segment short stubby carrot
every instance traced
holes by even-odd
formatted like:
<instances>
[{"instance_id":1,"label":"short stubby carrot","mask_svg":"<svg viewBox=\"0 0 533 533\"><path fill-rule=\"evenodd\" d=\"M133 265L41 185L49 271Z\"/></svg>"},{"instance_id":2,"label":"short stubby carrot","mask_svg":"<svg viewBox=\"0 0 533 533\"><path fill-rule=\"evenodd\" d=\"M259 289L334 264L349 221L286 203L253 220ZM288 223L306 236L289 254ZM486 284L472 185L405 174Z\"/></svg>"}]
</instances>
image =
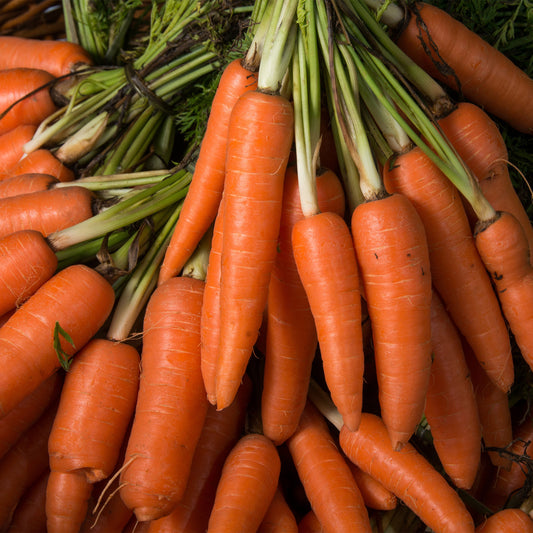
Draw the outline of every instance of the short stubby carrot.
<instances>
[{"instance_id":1,"label":"short stubby carrot","mask_svg":"<svg viewBox=\"0 0 533 533\"><path fill-rule=\"evenodd\" d=\"M381 199L364 202L354 209L351 222L352 233L372 329L381 413L394 447L399 447L410 438L422 417L431 368L431 336L430 313L432 293L432 285L428 246L424 226L412 203L402 194L392 194Z\"/></svg>"},{"instance_id":2,"label":"short stubby carrot","mask_svg":"<svg viewBox=\"0 0 533 533\"><path fill-rule=\"evenodd\" d=\"M0 175L7 171L11 167L15 165L22 157L25 154L24 149L24 144L31 140L34 134L37 129L37 125L27 124L23 124L8 131L0 136L0 146L2 146L2 150L0 152Z\"/></svg>"},{"instance_id":3,"label":"short stubby carrot","mask_svg":"<svg viewBox=\"0 0 533 533\"><path fill-rule=\"evenodd\" d=\"M111 312L115 298L114 290L107 280L90 267L80 264L76 264L59 271L39 288L8 320L0 329L0 364L4 370L0 375L0 417L6 414L60 367L60 362L54 341L54 331L58 332L58 340L65 357L70 357L84 346L100 329ZM61 334L61 330L69 336L72 343Z\"/></svg>"},{"instance_id":4,"label":"short stubby carrot","mask_svg":"<svg viewBox=\"0 0 533 533\"><path fill-rule=\"evenodd\" d=\"M28 174L15 175L4 180L0 180L0 199L10 197L41 191L47 190L51 188L60 181L53 176L48 174L34 173L26 173Z\"/></svg>"},{"instance_id":5,"label":"short stubby carrot","mask_svg":"<svg viewBox=\"0 0 533 533\"><path fill-rule=\"evenodd\" d=\"M18 161L15 165L6 170L4 173L0 174L0 181L17 175L33 173L47 174L53 176L61 182L73 181L75 176L74 172L70 168L64 164L48 149L42 148L31 152Z\"/></svg>"},{"instance_id":6,"label":"short stubby carrot","mask_svg":"<svg viewBox=\"0 0 533 533\"><path fill-rule=\"evenodd\" d=\"M342 426L339 437L340 446L349 459L365 471L374 477L395 494L435 533L474 533L474 522L465 505L455 490L449 485L445 479L410 443L406 443L400 450L394 450L391 444L387 429L380 417L369 413L363 413L359 429L355 433Z\"/></svg>"},{"instance_id":7,"label":"short stubby carrot","mask_svg":"<svg viewBox=\"0 0 533 533\"><path fill-rule=\"evenodd\" d=\"M205 132L189 189L160 269L159 284L170 277L178 275L184 265L215 218L224 188L226 151L230 117L233 107L240 96L246 92L257 89L257 75L244 64L242 59L235 59L227 65L221 77L213 99Z\"/></svg>"},{"instance_id":8,"label":"short stubby carrot","mask_svg":"<svg viewBox=\"0 0 533 533\"><path fill-rule=\"evenodd\" d=\"M268 286L276 254L281 212L284 176L293 140L294 111L291 102L282 96L269 94L257 90L244 93L233 107L229 126L224 193L223 237L221 263L220 312L220 343L217 361L216 386L217 408L222 409L228 406L235 396L258 336L268 296Z\"/></svg>"},{"instance_id":9,"label":"short stubby carrot","mask_svg":"<svg viewBox=\"0 0 533 533\"><path fill-rule=\"evenodd\" d=\"M201 434L209 404L206 395L200 368L200 317L204 288L204 281L186 277L174 277L159 286L152 294L148 303L143 324L142 370L135 414L120 477L120 493L123 500L140 522L154 520L169 514L184 495L195 449Z\"/></svg>"},{"instance_id":10,"label":"short stubby carrot","mask_svg":"<svg viewBox=\"0 0 533 533\"><path fill-rule=\"evenodd\" d=\"M5 133L14 128L23 124L37 125L54 112L57 108L50 95L49 86L54 79L52 75L42 70L27 68L0 69L0 135Z\"/></svg>"},{"instance_id":11,"label":"short stubby carrot","mask_svg":"<svg viewBox=\"0 0 533 533\"><path fill-rule=\"evenodd\" d=\"M70 227L93 216L94 196L90 190L84 187L74 186L73 187L57 188L0 199L0 208L2 215L0 222L0 238L21 230L35 230L47 236L56 231Z\"/></svg>"},{"instance_id":12,"label":"short stubby carrot","mask_svg":"<svg viewBox=\"0 0 533 533\"><path fill-rule=\"evenodd\" d=\"M11 233L0 239L0 315L18 307L55 273L57 266L57 258L42 234L35 230L22 230Z\"/></svg>"},{"instance_id":13,"label":"short stubby carrot","mask_svg":"<svg viewBox=\"0 0 533 533\"><path fill-rule=\"evenodd\" d=\"M106 339L96 338L90 340L77 354L66 376L48 446L51 471L78 472L85 476L89 483L94 483L110 476L117 463L122 443L133 416L137 396L140 367L140 358L136 348L124 342L118 342Z\"/></svg>"},{"instance_id":14,"label":"short stubby carrot","mask_svg":"<svg viewBox=\"0 0 533 533\"><path fill-rule=\"evenodd\" d=\"M259 433L249 433L240 438L229 453L225 461L217 488L215 499L208 523L207 533L248 533L252 531L257 531L274 497L278 485L281 468L281 461L277 449L270 439Z\"/></svg>"},{"instance_id":15,"label":"short stubby carrot","mask_svg":"<svg viewBox=\"0 0 533 533\"><path fill-rule=\"evenodd\" d=\"M526 511L519 508L506 508L495 513L479 524L476 529L476 533L533 533L533 519Z\"/></svg>"}]
</instances>

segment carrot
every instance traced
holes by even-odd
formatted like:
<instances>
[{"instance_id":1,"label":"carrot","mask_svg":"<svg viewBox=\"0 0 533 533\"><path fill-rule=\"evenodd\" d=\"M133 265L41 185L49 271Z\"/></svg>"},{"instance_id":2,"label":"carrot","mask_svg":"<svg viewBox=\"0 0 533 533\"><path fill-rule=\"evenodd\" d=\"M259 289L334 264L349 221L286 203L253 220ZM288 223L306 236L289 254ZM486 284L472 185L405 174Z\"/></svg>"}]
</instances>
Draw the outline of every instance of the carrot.
<instances>
[{"instance_id":1,"label":"carrot","mask_svg":"<svg viewBox=\"0 0 533 533\"><path fill-rule=\"evenodd\" d=\"M0 416L4 416L60 367L60 361L54 345L54 330L58 331L58 339L66 358L71 356L88 342L98 331L110 313L114 302L114 291L110 284L94 270L84 265L73 265L58 272L38 289L9 319L0 329L0 363L4 369L0 375ZM70 337L71 343L61 337L61 330Z\"/></svg>"},{"instance_id":2,"label":"carrot","mask_svg":"<svg viewBox=\"0 0 533 533\"><path fill-rule=\"evenodd\" d=\"M0 238L21 230L29 229L39 231L45 236L56 231L70 227L93 216L93 193L85 187L74 186L30 193L22 195L0 199L0 209L3 215L0 221Z\"/></svg>"},{"instance_id":3,"label":"carrot","mask_svg":"<svg viewBox=\"0 0 533 533\"><path fill-rule=\"evenodd\" d=\"M396 41L399 47L426 71L484 109L508 122L513 128L525 133L533 133L533 80L504 55L447 13L435 6L418 1L413 7L408 22L404 27Z\"/></svg>"},{"instance_id":4,"label":"carrot","mask_svg":"<svg viewBox=\"0 0 533 533\"><path fill-rule=\"evenodd\" d=\"M257 530L262 522L273 499L278 485L281 467L281 462L277 449L272 442L262 434L250 433L240 438L228 455L225 461L217 488L215 499L208 523L207 533L246 533Z\"/></svg>"},{"instance_id":5,"label":"carrot","mask_svg":"<svg viewBox=\"0 0 533 533\"><path fill-rule=\"evenodd\" d=\"M286 443L310 504L325 532L338 533L352 531L371 532L369 517L361 493L345 460L334 442L324 417L312 403L308 402L302 414L298 428Z\"/></svg>"},{"instance_id":6,"label":"carrot","mask_svg":"<svg viewBox=\"0 0 533 533\"><path fill-rule=\"evenodd\" d=\"M325 531L313 510L311 509L304 515L298 524L298 533L324 533Z\"/></svg>"},{"instance_id":7,"label":"carrot","mask_svg":"<svg viewBox=\"0 0 533 533\"><path fill-rule=\"evenodd\" d=\"M256 533L298 533L298 526L294 514L286 501L281 489L278 487L274 495L274 497Z\"/></svg>"},{"instance_id":8,"label":"carrot","mask_svg":"<svg viewBox=\"0 0 533 533\"><path fill-rule=\"evenodd\" d=\"M529 514L521 509L515 508L506 508L508 509L503 509L490 516L476 528L476 533L533 533L533 521Z\"/></svg>"},{"instance_id":9,"label":"carrot","mask_svg":"<svg viewBox=\"0 0 533 533\"><path fill-rule=\"evenodd\" d=\"M34 39L9 35L3 35L0 39L0 68L4 69L21 68L37 68L48 72L56 77L66 75L71 73L81 66L92 65L92 60L89 54L78 44L63 40L53 39L49 40L41 39Z\"/></svg>"},{"instance_id":10,"label":"carrot","mask_svg":"<svg viewBox=\"0 0 533 533\"><path fill-rule=\"evenodd\" d=\"M208 405L200 367L200 315L203 296L204 281L185 277L175 277L162 284L152 293L146 311L143 327L142 370L134 420L127 446L121 478L121 497L140 522L154 520L170 513L185 492L194 453L205 419Z\"/></svg>"},{"instance_id":11,"label":"carrot","mask_svg":"<svg viewBox=\"0 0 533 533\"><path fill-rule=\"evenodd\" d=\"M57 158L47 149L41 148L28 154L0 175L0 181L18 175L32 173L48 174L53 176L61 182L74 181L74 172Z\"/></svg>"},{"instance_id":12,"label":"carrot","mask_svg":"<svg viewBox=\"0 0 533 533\"><path fill-rule=\"evenodd\" d=\"M234 106L229 124L224 199L223 237L221 263L220 312L220 342L216 375L216 399L218 408L223 409L232 402L242 378L257 338L268 296L268 285L275 258L282 203L283 181L293 138L293 105L283 96L257 91L245 92Z\"/></svg>"},{"instance_id":13,"label":"carrot","mask_svg":"<svg viewBox=\"0 0 533 533\"><path fill-rule=\"evenodd\" d=\"M398 448L409 439L423 415L425 397L429 382L431 365L431 334L430 330L431 274L427 241L423 224L413 205L404 195L394 194L377 200L365 202L356 207L352 216L351 227L373 334L380 407L384 423L388 429L394 447Z\"/></svg>"},{"instance_id":14,"label":"carrot","mask_svg":"<svg viewBox=\"0 0 533 533\"><path fill-rule=\"evenodd\" d=\"M297 221L303 219L298 184L298 177L294 167L289 167L285 175L282 211L277 253L269 285L267 313L266 348L261 407L263 432L277 445L285 441L295 430L306 401L309 378L317 346L317 335L313 317L305 291L299 276L292 249L292 228ZM337 212L342 217L345 209L345 197L341 182L333 172L325 171L317 177L317 193L321 210Z\"/></svg>"},{"instance_id":15,"label":"carrot","mask_svg":"<svg viewBox=\"0 0 533 533\"><path fill-rule=\"evenodd\" d=\"M0 181L0 199L34 192L47 190L53 187L59 180L53 176L48 174L34 173L26 173L28 174L15 175L12 177Z\"/></svg>"},{"instance_id":16,"label":"carrot","mask_svg":"<svg viewBox=\"0 0 533 533\"><path fill-rule=\"evenodd\" d=\"M29 297L46 281L53 275L57 267L57 257L48 245L42 234L35 230L22 230L11 233L0 239L0 314L3 314L19 306Z\"/></svg>"},{"instance_id":17,"label":"carrot","mask_svg":"<svg viewBox=\"0 0 533 533\"><path fill-rule=\"evenodd\" d=\"M436 533L451 532L474 532L474 521L457 493L424 457L410 443L406 443L399 451L392 447L386 426L378 416L368 413L363 413L361 423L358 430L354 433L344 426L340 430L339 442L341 447L350 460L379 481L399 498L429 527Z\"/></svg>"},{"instance_id":18,"label":"carrot","mask_svg":"<svg viewBox=\"0 0 533 533\"><path fill-rule=\"evenodd\" d=\"M106 339L92 339L79 351L70 368L64 383L56 416L49 440L50 467L52 471L82 473L89 483L94 483L110 476L117 463L121 445L134 412L139 380L139 354L134 347L124 342L118 342Z\"/></svg>"},{"instance_id":19,"label":"carrot","mask_svg":"<svg viewBox=\"0 0 533 533\"><path fill-rule=\"evenodd\" d=\"M57 109L50 95L48 87L54 79L52 75L42 70L27 68L0 69L0 106L0 135L22 124L38 125Z\"/></svg>"},{"instance_id":20,"label":"carrot","mask_svg":"<svg viewBox=\"0 0 533 533\"><path fill-rule=\"evenodd\" d=\"M358 467L354 464L348 461L348 465L360 491L366 506L372 509L383 511L391 510L396 508L398 503L397 497L374 478Z\"/></svg>"},{"instance_id":21,"label":"carrot","mask_svg":"<svg viewBox=\"0 0 533 533\"><path fill-rule=\"evenodd\" d=\"M473 386L463 351L461 339L438 294L434 290L431 311L431 321L433 360L430 382L426 398L425 414L430 427L433 443L444 469L458 488L470 489L473 485L480 466L482 430Z\"/></svg>"},{"instance_id":22,"label":"carrot","mask_svg":"<svg viewBox=\"0 0 533 533\"><path fill-rule=\"evenodd\" d=\"M215 218L222 195L224 186L226 150L230 117L233 107L240 96L246 92L257 89L257 80L253 70L241 59L235 59L227 65L220 79L211 107L208 121L188 193L184 201L182 209L169 244L160 270L158 283L162 283L170 277L178 275L184 265Z\"/></svg>"},{"instance_id":23,"label":"carrot","mask_svg":"<svg viewBox=\"0 0 533 533\"><path fill-rule=\"evenodd\" d=\"M25 143L31 140L37 128L37 125L23 124L8 131L0 136L0 146L2 146L2 150L0 152L0 174L2 174L19 161L25 153L23 148Z\"/></svg>"}]
</instances>

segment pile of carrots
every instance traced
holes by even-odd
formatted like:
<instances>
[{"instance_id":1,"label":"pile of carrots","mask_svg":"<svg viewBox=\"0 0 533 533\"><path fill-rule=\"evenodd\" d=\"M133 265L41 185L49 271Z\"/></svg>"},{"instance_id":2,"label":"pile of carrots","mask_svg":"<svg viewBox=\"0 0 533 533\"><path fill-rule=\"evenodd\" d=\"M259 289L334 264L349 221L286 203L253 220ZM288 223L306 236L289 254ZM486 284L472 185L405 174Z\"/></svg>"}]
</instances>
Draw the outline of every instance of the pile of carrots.
<instances>
[{"instance_id":1,"label":"pile of carrots","mask_svg":"<svg viewBox=\"0 0 533 533\"><path fill-rule=\"evenodd\" d=\"M533 365L533 225L509 177L507 147L492 115L527 136L533 135L533 80L463 25L430 4L416 3L407 21L394 1L380 14L389 29L406 21L402 32L390 41L375 12L361 0L258 0L248 7L254 19L246 52L223 67L188 184L178 193L178 207L146 215L145 226L172 228L161 252L149 257L149 278L139 305L120 282L120 273L104 270L104 244L88 259L61 263L59 236L88 224L111 207L57 153L55 145L26 150L39 129L64 103L53 96L55 84L96 66L89 53L73 42L0 36L0 463L0 532L217 533L419 532L450 533L533 532L532 458L533 420L527 397L513 396L518 378L530 388ZM402 74L402 84L384 96L385 83L369 81L382 56ZM120 310L129 304L140 312L126 325L114 325ZM128 259L156 244L130 238ZM423 116L402 105L418 90ZM489 75L501 65L511 96ZM464 69L465 50L477 56L477 69ZM123 231L141 235L137 219ZM441 62L454 74L451 78L433 67ZM176 179L171 170L156 187ZM423 51L438 49L438 62ZM371 55L362 43L376 44Z\"/></svg>"}]
</instances>

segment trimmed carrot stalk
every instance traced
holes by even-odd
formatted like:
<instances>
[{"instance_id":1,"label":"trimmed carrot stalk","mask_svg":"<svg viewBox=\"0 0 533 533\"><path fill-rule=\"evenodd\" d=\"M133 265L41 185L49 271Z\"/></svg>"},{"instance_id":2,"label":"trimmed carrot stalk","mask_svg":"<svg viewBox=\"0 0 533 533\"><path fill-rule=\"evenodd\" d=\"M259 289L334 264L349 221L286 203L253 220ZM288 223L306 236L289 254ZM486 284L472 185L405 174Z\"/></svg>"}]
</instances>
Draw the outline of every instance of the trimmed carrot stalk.
<instances>
[{"instance_id":1,"label":"trimmed carrot stalk","mask_svg":"<svg viewBox=\"0 0 533 533\"><path fill-rule=\"evenodd\" d=\"M93 216L93 193L85 187L74 186L63 188L53 189L0 199L0 208L2 215L0 222L0 238L21 230L36 230L46 236L56 231L70 227Z\"/></svg>"},{"instance_id":2,"label":"trimmed carrot stalk","mask_svg":"<svg viewBox=\"0 0 533 533\"><path fill-rule=\"evenodd\" d=\"M127 506L134 511L136 518L141 522L155 520L169 514L185 493L195 448L198 442L205 419L208 405L200 367L200 317L204 287L204 281L185 277L175 277L160 285L152 294L147 307L143 327L142 370L134 420L128 442L120 479L121 485L120 494Z\"/></svg>"},{"instance_id":3,"label":"trimmed carrot stalk","mask_svg":"<svg viewBox=\"0 0 533 533\"><path fill-rule=\"evenodd\" d=\"M348 461L348 465L359 489L363 498L365 505L370 508L381 511L387 511L397 508L398 500L395 494L385 487L373 477L354 464Z\"/></svg>"},{"instance_id":4,"label":"trimmed carrot stalk","mask_svg":"<svg viewBox=\"0 0 533 533\"><path fill-rule=\"evenodd\" d=\"M457 487L469 490L473 485L480 466L482 441L482 432L476 399L469 369L464 356L461 339L438 294L434 291L431 310L431 322L433 357L430 382L426 398L425 414L430 427L434 445L443 467Z\"/></svg>"},{"instance_id":5,"label":"trimmed carrot stalk","mask_svg":"<svg viewBox=\"0 0 533 533\"><path fill-rule=\"evenodd\" d=\"M357 261L353 243L348 226L340 215L330 212L324 212L299 220L294 226L292 234L293 253L315 322L326 382L334 403L343 417L344 422L352 429L356 429L359 423L362 406L364 363L360 285Z\"/></svg>"},{"instance_id":6,"label":"trimmed carrot stalk","mask_svg":"<svg viewBox=\"0 0 533 533\"><path fill-rule=\"evenodd\" d=\"M109 315L113 306L115 297L112 286L96 271L86 265L73 265L58 272L38 289L9 319L0 329L0 364L4 370L0 375L0 416L5 415L60 367L60 361L54 345L54 331L57 325L70 336L71 343L64 338L60 338L60 344L66 358L71 357L89 341L99 330Z\"/></svg>"},{"instance_id":7,"label":"trimmed carrot stalk","mask_svg":"<svg viewBox=\"0 0 533 533\"><path fill-rule=\"evenodd\" d=\"M57 267L57 258L41 233L35 230L22 230L11 233L0 239L0 315L18 307L25 301L44 283L53 275Z\"/></svg>"},{"instance_id":8,"label":"trimmed carrot stalk","mask_svg":"<svg viewBox=\"0 0 533 533\"><path fill-rule=\"evenodd\" d=\"M399 498L429 527L436 533L455 532L453 533L474 532L474 522L464 503L455 491L429 462L410 443L406 443L399 451L392 447L386 426L378 416L368 413L363 413L359 430L351 433L345 425L341 429L339 439L341 448L350 460L379 481Z\"/></svg>"},{"instance_id":9,"label":"trimmed carrot stalk","mask_svg":"<svg viewBox=\"0 0 533 533\"><path fill-rule=\"evenodd\" d=\"M134 347L123 342L117 342L106 339L91 339L78 353L66 376L61 395L58 409L48 444L51 471L76 472L84 475L89 483L94 483L110 476L117 463L122 443L133 415L137 396L140 366L139 354Z\"/></svg>"},{"instance_id":10,"label":"trimmed carrot stalk","mask_svg":"<svg viewBox=\"0 0 533 533\"><path fill-rule=\"evenodd\" d=\"M220 299L220 342L216 376L216 389L217 407L222 410L232 402L245 371L260 329L268 296L268 285L275 258L280 221L283 189L283 181L293 139L293 106L287 99L279 95L269 94L257 90L244 93L233 107L229 126L224 193L224 209Z\"/></svg>"},{"instance_id":11,"label":"trimmed carrot stalk","mask_svg":"<svg viewBox=\"0 0 533 533\"><path fill-rule=\"evenodd\" d=\"M23 148L25 143L31 140L34 134L37 129L37 125L23 124L12 129L1 135L0 136L0 145L2 149L0 152L0 175L5 173L11 167L17 164L25 153Z\"/></svg>"},{"instance_id":12,"label":"trimmed carrot stalk","mask_svg":"<svg viewBox=\"0 0 533 533\"><path fill-rule=\"evenodd\" d=\"M514 128L524 133L533 133L533 80L507 57L442 9L423 2L416 2L409 20L396 40L400 48L425 70L433 76L481 107L508 122Z\"/></svg>"},{"instance_id":13,"label":"trimmed carrot stalk","mask_svg":"<svg viewBox=\"0 0 533 533\"><path fill-rule=\"evenodd\" d=\"M73 181L75 176L73 171L59 160L48 150L43 148L34 151L28 154L17 163L6 171L0 175L0 181L17 175L33 173L47 174L53 176L61 182L68 182Z\"/></svg>"},{"instance_id":14,"label":"trimmed carrot stalk","mask_svg":"<svg viewBox=\"0 0 533 533\"><path fill-rule=\"evenodd\" d=\"M313 404L308 402L302 414L298 428L288 440L287 446L310 504L326 533L336 533L356 531L371 532L369 517L360 491L345 459L335 444L325 419Z\"/></svg>"},{"instance_id":15,"label":"trimmed carrot stalk","mask_svg":"<svg viewBox=\"0 0 533 533\"><path fill-rule=\"evenodd\" d=\"M281 467L281 461L277 449L270 439L261 434L251 433L240 438L228 455L224 463L208 525L207 533L248 533L258 529L274 497L278 484Z\"/></svg>"},{"instance_id":16,"label":"trimmed carrot stalk","mask_svg":"<svg viewBox=\"0 0 533 533\"><path fill-rule=\"evenodd\" d=\"M163 261L160 270L158 283L162 283L171 277L178 275L215 218L222 196L224 186L226 153L230 115L235 104L241 95L257 88L257 76L244 64L242 59L236 59L227 65L221 77L212 103L209 117L190 186Z\"/></svg>"},{"instance_id":17,"label":"trimmed carrot stalk","mask_svg":"<svg viewBox=\"0 0 533 533\"><path fill-rule=\"evenodd\" d=\"M47 174L33 173L27 173L29 174L14 175L13 177L0 181L0 199L10 197L51 189L56 184L60 182L53 176Z\"/></svg>"},{"instance_id":18,"label":"trimmed carrot stalk","mask_svg":"<svg viewBox=\"0 0 533 533\"><path fill-rule=\"evenodd\" d=\"M476 533L533 533L533 521L530 515L526 512L518 508L506 508L508 509L503 509L490 516L475 529Z\"/></svg>"},{"instance_id":19,"label":"trimmed carrot stalk","mask_svg":"<svg viewBox=\"0 0 533 533\"><path fill-rule=\"evenodd\" d=\"M489 277L476 248L468 220L458 193L453 185L431 160L417 147L399 156L394 161L394 167L390 161L384 172L384 183L389 191L404 194L412 203L423 222L428 244L432 281L453 320L474 351L478 359L496 385L506 392L510 389L514 379L514 372L509 333Z\"/></svg>"},{"instance_id":20,"label":"trimmed carrot stalk","mask_svg":"<svg viewBox=\"0 0 533 533\"><path fill-rule=\"evenodd\" d=\"M296 222L304 218L301 207L297 176L294 167L289 167L285 176L282 211L278 244L278 250L269 286L269 293L267 307L267 320L265 362L261 405L263 433L270 438L278 445L285 441L295 430L307 399L307 392L312 364L317 349L317 334L309 303L297 269L292 247L292 230ZM341 182L333 172L327 171L317 176L317 192L320 208L325 211L333 211L343 216L345 207L345 197Z\"/></svg>"},{"instance_id":21,"label":"trimmed carrot stalk","mask_svg":"<svg viewBox=\"0 0 533 533\"><path fill-rule=\"evenodd\" d=\"M294 514L288 504L279 486L274 495L274 497L256 533L298 533L298 526Z\"/></svg>"},{"instance_id":22,"label":"trimmed carrot stalk","mask_svg":"<svg viewBox=\"0 0 533 533\"><path fill-rule=\"evenodd\" d=\"M408 441L422 417L431 368L431 337L430 314L432 287L428 247L423 223L411 202L402 194L394 194L384 198L360 204L353 212L351 224L356 253L373 333L376 368L382 416L394 448L399 448Z\"/></svg>"}]
</instances>

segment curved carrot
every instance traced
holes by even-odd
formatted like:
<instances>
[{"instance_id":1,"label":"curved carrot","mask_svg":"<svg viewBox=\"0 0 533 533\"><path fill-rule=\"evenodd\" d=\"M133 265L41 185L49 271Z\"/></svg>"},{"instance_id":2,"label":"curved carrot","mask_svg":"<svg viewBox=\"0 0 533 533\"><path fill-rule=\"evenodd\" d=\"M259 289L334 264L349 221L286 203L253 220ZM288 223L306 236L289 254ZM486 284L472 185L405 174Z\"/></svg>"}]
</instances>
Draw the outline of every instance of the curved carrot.
<instances>
[{"instance_id":1,"label":"curved carrot","mask_svg":"<svg viewBox=\"0 0 533 533\"><path fill-rule=\"evenodd\" d=\"M79 66L92 64L92 60L89 54L78 44L64 40L54 39L47 40L43 39L32 39L18 36L4 35L0 37L0 68L4 69L19 68L37 68L48 72L56 77L71 73Z\"/></svg>"},{"instance_id":2,"label":"curved carrot","mask_svg":"<svg viewBox=\"0 0 533 533\"><path fill-rule=\"evenodd\" d=\"M73 181L75 176L73 171L58 159L47 149L41 148L30 153L23 157L20 161L0 175L0 181L18 175L32 173L48 174L53 176L61 182Z\"/></svg>"},{"instance_id":3,"label":"curved carrot","mask_svg":"<svg viewBox=\"0 0 533 533\"><path fill-rule=\"evenodd\" d=\"M73 265L58 272L38 289L9 319L0 329L0 364L4 370L0 373L0 417L6 414L60 367L60 361L54 345L54 330L59 331L58 338L63 352L69 357L84 346L98 331L109 315L113 306L115 295L112 287L103 277L90 267L83 265ZM59 333L61 329L70 337L71 343ZM60 330L55 329L58 324Z\"/></svg>"},{"instance_id":4,"label":"curved carrot","mask_svg":"<svg viewBox=\"0 0 533 533\"><path fill-rule=\"evenodd\" d=\"M45 190L12 197L0 199L0 208L2 215L0 222L0 239L14 232L29 229L39 231L45 236L56 231L70 227L93 216L93 193L85 187L74 186L69 187Z\"/></svg>"},{"instance_id":5,"label":"curved carrot","mask_svg":"<svg viewBox=\"0 0 533 533\"><path fill-rule=\"evenodd\" d=\"M239 97L246 92L257 89L256 75L244 64L242 59L236 59L229 63L221 76L212 104L208 121L188 193L184 201L183 206L161 266L158 283L163 283L168 278L179 274L184 265L215 218L224 188L226 151L229 123L232 110Z\"/></svg>"},{"instance_id":6,"label":"curved carrot","mask_svg":"<svg viewBox=\"0 0 533 533\"><path fill-rule=\"evenodd\" d=\"M19 306L53 275L57 267L57 258L41 233L35 230L23 230L10 233L0 239L0 315L5 313Z\"/></svg>"},{"instance_id":7,"label":"curved carrot","mask_svg":"<svg viewBox=\"0 0 533 533\"><path fill-rule=\"evenodd\" d=\"M414 6L407 25L405 25L396 41L400 48L429 73L483 108L508 122L517 130L526 133L533 133L533 80L502 53L497 50L457 20L438 7L422 2L417 2Z\"/></svg>"},{"instance_id":8,"label":"curved carrot","mask_svg":"<svg viewBox=\"0 0 533 533\"><path fill-rule=\"evenodd\" d=\"M354 243L372 327L381 413L394 447L399 447L409 439L422 417L431 368L431 334L430 330L431 274L427 241L423 224L413 205L403 194L393 194L384 198L360 204L353 212L351 224Z\"/></svg>"},{"instance_id":9,"label":"curved carrot","mask_svg":"<svg viewBox=\"0 0 533 533\"><path fill-rule=\"evenodd\" d=\"M521 509L517 508L506 508L508 509L503 509L490 516L476 528L476 533L533 533L533 521L530 515Z\"/></svg>"},{"instance_id":10,"label":"curved carrot","mask_svg":"<svg viewBox=\"0 0 533 533\"><path fill-rule=\"evenodd\" d=\"M467 217L458 193L453 185L421 149L417 147L397 157L392 168L390 161L384 172L384 183L389 191L404 194L415 207L424 225L428 243L432 281L452 318L492 380L504 391L509 391L514 379L514 371L509 333L489 277L475 245Z\"/></svg>"},{"instance_id":11,"label":"curved carrot","mask_svg":"<svg viewBox=\"0 0 533 533\"><path fill-rule=\"evenodd\" d=\"M277 449L269 439L262 434L252 433L240 438L228 455L224 463L208 525L207 533L248 533L258 529L274 497L278 484L281 467L281 461Z\"/></svg>"},{"instance_id":12,"label":"curved carrot","mask_svg":"<svg viewBox=\"0 0 533 533\"><path fill-rule=\"evenodd\" d=\"M37 129L37 125L27 124L23 124L8 131L0 136L0 146L2 146L2 150L0 152L0 175L6 172L11 167L15 165L22 157L25 153L23 148L25 143L31 140L34 134Z\"/></svg>"},{"instance_id":13,"label":"curved carrot","mask_svg":"<svg viewBox=\"0 0 533 533\"><path fill-rule=\"evenodd\" d=\"M0 134L3 134L16 127L23 124L38 125L47 117L54 112L57 108L50 95L49 86L54 79L52 75L42 70L27 68L0 69L0 123Z\"/></svg>"},{"instance_id":14,"label":"curved carrot","mask_svg":"<svg viewBox=\"0 0 533 533\"><path fill-rule=\"evenodd\" d=\"M37 173L26 173L28 174L15 175L12 177L0 181L0 199L35 192L47 190L60 181L52 175Z\"/></svg>"},{"instance_id":15,"label":"curved carrot","mask_svg":"<svg viewBox=\"0 0 533 533\"><path fill-rule=\"evenodd\" d=\"M326 533L337 533L354 531L371 532L369 517L361 494L349 467L333 440L325 419L313 404L307 402L297 429L287 442L287 446L310 504Z\"/></svg>"},{"instance_id":16,"label":"curved carrot","mask_svg":"<svg viewBox=\"0 0 533 533\"><path fill-rule=\"evenodd\" d=\"M349 459L365 471L374 477L395 494L428 526L436 533L452 532L457 533L467 532L474 533L474 522L461 499L455 491L437 471L410 443L406 443L400 450L393 450L386 426L378 416L363 412L361 423L357 432L351 432L344 425L341 429L339 438L340 446Z\"/></svg>"},{"instance_id":17,"label":"curved carrot","mask_svg":"<svg viewBox=\"0 0 533 533\"><path fill-rule=\"evenodd\" d=\"M78 352L65 379L56 416L49 440L50 467L52 471L82 473L89 483L94 483L110 476L117 462L121 445L133 415L138 390L139 372L139 354L134 347L123 342L117 342L106 339L92 339Z\"/></svg>"},{"instance_id":18,"label":"curved carrot","mask_svg":"<svg viewBox=\"0 0 533 533\"><path fill-rule=\"evenodd\" d=\"M217 361L216 384L217 408L222 409L230 404L242 379L261 325L268 294L268 285L275 257L282 205L283 181L293 139L293 106L287 99L279 95L269 94L257 90L244 93L234 106L229 126L224 193L224 209L220 299L220 343Z\"/></svg>"},{"instance_id":19,"label":"curved carrot","mask_svg":"<svg viewBox=\"0 0 533 533\"><path fill-rule=\"evenodd\" d=\"M398 500L395 494L386 488L378 481L356 465L348 461L348 465L359 489L363 498L365 505L370 508L382 511L387 511L397 508Z\"/></svg>"},{"instance_id":20,"label":"curved carrot","mask_svg":"<svg viewBox=\"0 0 533 533\"><path fill-rule=\"evenodd\" d=\"M309 303L297 269L292 248L292 228L297 221L303 219L297 175L294 167L288 167L284 182L283 202L278 243L278 251L270 280L267 307L267 320L265 362L261 405L263 433L270 438L278 445L285 441L296 429L300 415L305 405L311 368L317 346L317 334ZM325 211L333 211L343 216L345 208L345 195L339 178L331 171L322 172L316 179L318 200L320 208Z\"/></svg>"},{"instance_id":21,"label":"curved carrot","mask_svg":"<svg viewBox=\"0 0 533 533\"><path fill-rule=\"evenodd\" d=\"M170 513L185 492L194 453L204 423L208 405L200 367L200 315L203 296L204 282L193 278L175 277L160 285L152 294L147 307L143 327L142 370L134 420L128 442L121 477L121 497L140 522L154 520Z\"/></svg>"},{"instance_id":22,"label":"curved carrot","mask_svg":"<svg viewBox=\"0 0 533 533\"><path fill-rule=\"evenodd\" d=\"M274 495L274 497L256 533L298 533L298 526L294 514L288 504L279 486Z\"/></svg>"}]
</instances>

